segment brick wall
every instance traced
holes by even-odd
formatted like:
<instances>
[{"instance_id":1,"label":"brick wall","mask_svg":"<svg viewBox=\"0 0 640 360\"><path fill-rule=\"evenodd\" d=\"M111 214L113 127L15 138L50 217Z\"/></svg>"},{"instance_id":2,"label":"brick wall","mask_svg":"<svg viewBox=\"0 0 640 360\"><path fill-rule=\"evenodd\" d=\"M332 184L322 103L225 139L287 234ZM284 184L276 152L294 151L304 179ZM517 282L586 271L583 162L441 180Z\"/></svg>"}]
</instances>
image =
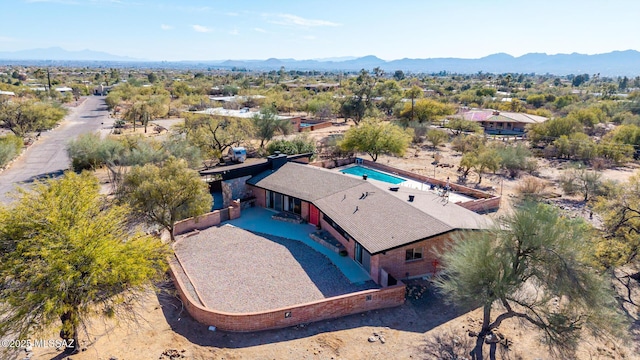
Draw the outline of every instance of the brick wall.
<instances>
[{"instance_id":1,"label":"brick wall","mask_svg":"<svg viewBox=\"0 0 640 360\"><path fill-rule=\"evenodd\" d=\"M206 325L213 325L222 330L236 332L246 332L282 328L305 323L335 318L367 311L398 306L404 304L405 290L405 285L401 283L398 285L381 289L367 290L325 299L313 302L286 307L267 311L250 313L227 313L205 308L199 304L184 290L185 286L181 279L175 275L174 263L170 263L171 275L181 298L189 314L197 321Z\"/></svg>"},{"instance_id":2,"label":"brick wall","mask_svg":"<svg viewBox=\"0 0 640 360\"><path fill-rule=\"evenodd\" d=\"M309 203L305 201L301 201L301 218L308 222L309 220Z\"/></svg>"},{"instance_id":3,"label":"brick wall","mask_svg":"<svg viewBox=\"0 0 640 360\"><path fill-rule=\"evenodd\" d=\"M204 229L213 226L219 225L221 222L221 212L227 212L230 219L234 219L240 217L241 213L240 204L237 200L231 201L231 206L195 217L190 218L179 221L174 224L174 237L194 230Z\"/></svg>"},{"instance_id":4,"label":"brick wall","mask_svg":"<svg viewBox=\"0 0 640 360\"><path fill-rule=\"evenodd\" d=\"M439 269L434 269L434 260L439 260L434 251L442 252L447 242L451 241L455 233L450 233L388 251L385 254L377 254L372 257L372 275L374 259L378 269L383 268L390 274L397 279L405 279L407 271L410 277L420 276L428 274L432 274ZM418 260L406 261L406 249L422 248L423 259Z\"/></svg>"},{"instance_id":5,"label":"brick wall","mask_svg":"<svg viewBox=\"0 0 640 360\"><path fill-rule=\"evenodd\" d=\"M262 207L266 207L266 190L249 185L247 185L248 190L252 192L253 196L257 197L256 198L256 206Z\"/></svg>"},{"instance_id":6,"label":"brick wall","mask_svg":"<svg viewBox=\"0 0 640 360\"><path fill-rule=\"evenodd\" d=\"M355 250L355 240L348 241L340 234L330 224L325 221L323 217L323 213L320 211L320 219L321 229L325 230L331 234L335 238L346 248L348 254L347 256L353 259Z\"/></svg>"}]
</instances>

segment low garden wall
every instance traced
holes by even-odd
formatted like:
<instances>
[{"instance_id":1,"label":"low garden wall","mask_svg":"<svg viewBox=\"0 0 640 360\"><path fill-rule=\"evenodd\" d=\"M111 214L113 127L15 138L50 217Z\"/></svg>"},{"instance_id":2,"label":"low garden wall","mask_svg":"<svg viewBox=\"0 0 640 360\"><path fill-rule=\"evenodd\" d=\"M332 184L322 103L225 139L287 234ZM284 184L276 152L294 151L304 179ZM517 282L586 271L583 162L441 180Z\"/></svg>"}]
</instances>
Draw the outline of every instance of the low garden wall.
<instances>
[{"instance_id":1,"label":"low garden wall","mask_svg":"<svg viewBox=\"0 0 640 360\"><path fill-rule=\"evenodd\" d=\"M197 321L203 324L216 326L220 330L236 332L247 332L283 328L300 324L335 318L372 310L399 306L404 303L405 295L405 285L401 282L397 285L379 289L367 290L343 295L307 303L267 311L247 313L228 313L203 307L200 303L189 294L182 279L175 274L180 270L174 268L180 263L170 262L171 275L188 313Z\"/></svg>"},{"instance_id":2,"label":"low garden wall","mask_svg":"<svg viewBox=\"0 0 640 360\"><path fill-rule=\"evenodd\" d=\"M240 217L241 211L240 202L237 200L232 200L231 206L195 217L176 222L174 225L174 232L173 230L174 237L195 230L199 230L218 225L224 221L235 219Z\"/></svg>"}]
</instances>

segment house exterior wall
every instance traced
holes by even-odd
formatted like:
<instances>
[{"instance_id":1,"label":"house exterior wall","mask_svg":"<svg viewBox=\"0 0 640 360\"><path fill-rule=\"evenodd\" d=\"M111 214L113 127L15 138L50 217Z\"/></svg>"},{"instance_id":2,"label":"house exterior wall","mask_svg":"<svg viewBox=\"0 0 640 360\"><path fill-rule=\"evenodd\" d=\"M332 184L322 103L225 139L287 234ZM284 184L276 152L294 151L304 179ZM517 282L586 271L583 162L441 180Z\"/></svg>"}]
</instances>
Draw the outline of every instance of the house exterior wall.
<instances>
[{"instance_id":1,"label":"house exterior wall","mask_svg":"<svg viewBox=\"0 0 640 360\"><path fill-rule=\"evenodd\" d=\"M267 190L256 187L249 185L247 185L247 189L255 196L256 200L256 206L262 207L266 207L266 191Z\"/></svg>"},{"instance_id":2,"label":"house exterior wall","mask_svg":"<svg viewBox=\"0 0 640 360\"><path fill-rule=\"evenodd\" d=\"M442 252L446 244L453 239L455 232L452 232L391 250L372 256L372 279L379 281L379 269L383 268L391 275L398 280L407 278L407 273L409 273L408 277L416 277L434 273L438 271L440 260L434 251ZM406 249L422 248L423 259L406 261ZM375 277L374 274L374 263L375 265Z\"/></svg>"},{"instance_id":3,"label":"house exterior wall","mask_svg":"<svg viewBox=\"0 0 640 360\"><path fill-rule=\"evenodd\" d=\"M309 202L303 201L301 201L301 214L302 219L308 222L309 220Z\"/></svg>"},{"instance_id":4,"label":"house exterior wall","mask_svg":"<svg viewBox=\"0 0 640 360\"><path fill-rule=\"evenodd\" d=\"M355 241L349 241L345 238L325 220L322 211L320 211L320 224L322 229L327 231L343 245L346 249L350 258L354 259L355 247Z\"/></svg>"}]
</instances>

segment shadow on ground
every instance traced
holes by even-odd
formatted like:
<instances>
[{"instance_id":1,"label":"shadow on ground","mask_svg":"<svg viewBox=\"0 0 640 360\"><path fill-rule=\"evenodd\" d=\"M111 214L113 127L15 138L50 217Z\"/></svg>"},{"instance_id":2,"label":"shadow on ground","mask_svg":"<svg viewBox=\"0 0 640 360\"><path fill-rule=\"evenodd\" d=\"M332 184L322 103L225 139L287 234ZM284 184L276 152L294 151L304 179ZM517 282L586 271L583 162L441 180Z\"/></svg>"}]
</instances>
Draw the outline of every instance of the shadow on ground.
<instances>
[{"instance_id":1,"label":"shadow on ground","mask_svg":"<svg viewBox=\"0 0 640 360\"><path fill-rule=\"evenodd\" d=\"M63 176L65 171L66 170L59 170L53 172L45 173L34 176L31 177L19 183L20 184L30 184L39 181L50 179L55 179Z\"/></svg>"},{"instance_id":2,"label":"shadow on ground","mask_svg":"<svg viewBox=\"0 0 640 360\"><path fill-rule=\"evenodd\" d=\"M159 293L158 298L164 315L172 330L188 339L192 343L202 346L210 346L220 348L243 348L261 345L268 343L276 343L314 336L319 334L362 327L388 327L395 330L422 333L426 332L469 311L447 305L426 281L420 284L410 284L407 293L408 297L404 305L394 308L366 312L331 320L327 320L280 329L246 333L237 333L222 331L208 331L208 324L201 324L190 317L179 298L175 294L175 289L172 283L168 286L168 291Z\"/></svg>"}]
</instances>

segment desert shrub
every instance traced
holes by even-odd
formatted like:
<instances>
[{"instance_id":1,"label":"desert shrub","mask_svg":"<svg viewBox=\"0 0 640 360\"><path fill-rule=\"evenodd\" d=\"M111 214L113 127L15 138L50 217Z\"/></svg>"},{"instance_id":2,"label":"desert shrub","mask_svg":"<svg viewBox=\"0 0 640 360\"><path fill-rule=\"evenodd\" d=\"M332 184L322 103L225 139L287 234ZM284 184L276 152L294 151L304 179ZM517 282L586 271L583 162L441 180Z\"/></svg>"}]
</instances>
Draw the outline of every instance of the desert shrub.
<instances>
[{"instance_id":1,"label":"desert shrub","mask_svg":"<svg viewBox=\"0 0 640 360\"><path fill-rule=\"evenodd\" d=\"M497 151L500 158L500 164L503 169L506 170L511 178L517 177L521 171L533 172L537 167L535 160L531 160L531 151L523 144L520 143L514 146L498 146Z\"/></svg>"},{"instance_id":2,"label":"desert shrub","mask_svg":"<svg viewBox=\"0 0 640 360\"><path fill-rule=\"evenodd\" d=\"M291 140L286 140L282 139L271 141L267 147L268 154L273 154L277 151L283 154L291 155L311 152L315 153L316 148L315 141L307 136L302 135L298 136Z\"/></svg>"},{"instance_id":3,"label":"desert shrub","mask_svg":"<svg viewBox=\"0 0 640 360\"><path fill-rule=\"evenodd\" d=\"M7 163L13 159L19 154L21 149L23 145L23 140L20 138L12 134L0 137L0 167L4 167Z\"/></svg>"},{"instance_id":4,"label":"desert shrub","mask_svg":"<svg viewBox=\"0 0 640 360\"><path fill-rule=\"evenodd\" d=\"M72 169L77 172L84 170L94 169L103 164L100 153L100 149L102 145L102 141L99 135L91 133L80 135L77 139L69 141L67 148L68 155L72 162Z\"/></svg>"},{"instance_id":5,"label":"desert shrub","mask_svg":"<svg viewBox=\"0 0 640 360\"><path fill-rule=\"evenodd\" d=\"M459 135L453 139L452 144L452 149L461 153L474 152L478 151L484 144L484 138L479 136L469 135Z\"/></svg>"},{"instance_id":6,"label":"desert shrub","mask_svg":"<svg viewBox=\"0 0 640 360\"><path fill-rule=\"evenodd\" d=\"M548 184L544 181L535 177L531 176L527 176L520 181L516 187L516 192L522 197L529 199L535 199L540 197L544 193L546 189Z\"/></svg>"}]
</instances>

